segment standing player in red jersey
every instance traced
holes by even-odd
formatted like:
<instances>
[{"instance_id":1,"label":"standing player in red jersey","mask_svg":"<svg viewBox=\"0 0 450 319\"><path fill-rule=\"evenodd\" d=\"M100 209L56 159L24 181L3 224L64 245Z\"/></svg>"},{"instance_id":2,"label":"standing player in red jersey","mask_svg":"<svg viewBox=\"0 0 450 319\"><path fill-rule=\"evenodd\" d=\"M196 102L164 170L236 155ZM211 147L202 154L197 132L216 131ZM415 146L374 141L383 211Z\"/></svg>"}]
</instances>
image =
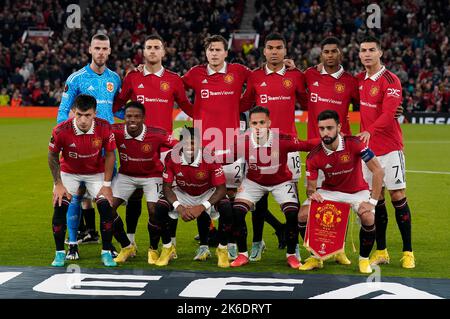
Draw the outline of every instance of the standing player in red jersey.
<instances>
[{"instance_id":1,"label":"standing player in red jersey","mask_svg":"<svg viewBox=\"0 0 450 319\"><path fill-rule=\"evenodd\" d=\"M116 262L112 258L111 252L112 246L112 199L111 182L115 159L115 142L110 123L106 121L95 117L97 100L89 95L80 94L75 99L73 106L75 117L61 123L53 129L52 136L49 144L48 163L54 179L53 202L54 208L53 223L53 233L56 246L56 256L51 266L63 267L65 260L64 240L67 221L66 214L71 197L77 194L80 183L84 182L91 198L95 198L98 210L100 214L102 245L101 258L105 266L117 266ZM78 259L78 251L69 251L77 249L77 245L70 245L68 251ZM105 152L105 157L102 156L102 148Z\"/></svg>"},{"instance_id":2,"label":"standing player in red jersey","mask_svg":"<svg viewBox=\"0 0 450 319\"><path fill-rule=\"evenodd\" d=\"M248 263L249 259L247 248L247 229L245 219L246 214L265 194L272 193L286 217L287 251L287 262L290 267L297 268L301 265L295 253L298 237L297 218L299 207L298 198L295 183L292 179L292 174L287 164L288 152L308 151L318 144L320 140L307 142L298 140L296 136L279 133L270 129L270 112L266 107L256 106L250 110L249 117L251 132L237 141L236 156L243 156L248 166L248 171L238 191L233 206L234 225L239 253L237 258L231 263L231 267L239 267Z\"/></svg>"},{"instance_id":3,"label":"standing player in red jersey","mask_svg":"<svg viewBox=\"0 0 450 319\"><path fill-rule=\"evenodd\" d=\"M402 132L399 123L394 117L397 108L402 102L402 90L401 83L397 76L388 70L381 63L382 52L379 39L369 36L360 41L360 51L359 55L361 62L365 68L363 72L357 75L359 88L361 122L359 138L372 149L379 159L385 173L383 186L388 189L392 203L395 209L395 215L403 243L403 256L400 261L403 268L415 268L415 260L412 249L411 236L411 215L406 196L405 163ZM385 205L384 187L376 207L376 220L377 234L376 238L377 250L371 257L370 264L378 264L389 263L389 257L386 246L386 232L388 217ZM370 183L371 173L365 167L364 172L365 177Z\"/></svg>"},{"instance_id":4,"label":"standing player in red jersey","mask_svg":"<svg viewBox=\"0 0 450 319\"><path fill-rule=\"evenodd\" d=\"M156 207L157 220L162 230L163 249L159 258L155 264L159 266L166 266L175 254L175 248L170 239L170 219L181 217L186 222L196 219L201 222L197 222L201 247L205 249L204 256L209 256L210 252L207 245L208 235L208 225L211 219L217 218L220 213L218 235L219 244L216 250L219 267L225 268L229 267L227 244L231 237L232 217L232 210L230 201L226 196L226 183L222 166L214 161L211 157L206 155L201 145L201 137L195 128L185 128L181 133L180 143L166 156L163 177L163 189L164 197L157 202ZM212 206L216 207L215 211L211 210Z\"/></svg>"},{"instance_id":5,"label":"standing player in red jersey","mask_svg":"<svg viewBox=\"0 0 450 319\"><path fill-rule=\"evenodd\" d=\"M117 111L129 100L137 101L141 103L145 106L146 112L145 125L153 127L159 127L171 134L173 129L173 111L174 101L185 112L191 116L192 106L186 96L183 83L179 75L163 67L162 60L165 55L165 48L163 39L158 35L149 35L144 42L144 51L145 64L142 71L131 71L124 79L121 91L115 100L113 110ZM136 227L141 213L142 195L142 190L139 188L129 199L127 206L126 213L127 234L134 244ZM173 239L175 242L176 220L172 226ZM168 150L164 149L160 160L164 162L164 157ZM149 222L148 227L152 228L153 223ZM155 233L159 231L154 229Z\"/></svg>"},{"instance_id":6,"label":"standing player in red jersey","mask_svg":"<svg viewBox=\"0 0 450 319\"><path fill-rule=\"evenodd\" d=\"M150 246L148 254L148 264L154 264L158 258L158 245L160 238L160 230L155 221L155 205L162 190L162 177L163 165L159 158L162 148L172 148L175 144L174 140L164 129L144 125L146 108L139 102L133 101L126 104L125 109L125 124L113 124L113 130L119 155L120 163L119 174L113 179L113 197L114 235L121 244L122 248L121 252L114 260L120 263L124 262L131 256L136 255L136 245L131 243L123 229L123 224L117 213L117 209L122 203L127 201L137 188L142 188L146 198L149 217L148 227L150 242Z\"/></svg>"},{"instance_id":7,"label":"standing player in red jersey","mask_svg":"<svg viewBox=\"0 0 450 319\"><path fill-rule=\"evenodd\" d=\"M295 124L295 107L296 101L303 105L306 105L306 96L304 75L300 70L296 69L287 70L283 62L287 54L286 47L286 40L281 34L273 33L266 36L264 43L264 49L263 53L266 59L266 63L260 68L253 70L247 81L247 88L241 99L241 109L245 110L254 105L265 107L270 111L271 117L271 129L278 129L281 133L296 137L298 136ZM252 213L253 231L253 238L252 249L250 255L250 261L259 261L266 244L262 239L264 219L274 228L279 239L279 249L285 248L285 225L281 224L271 213L268 209L268 193L261 198L256 205L255 211ZM292 174L292 178L296 186L301 174L301 159L298 152L291 152L288 157L288 166Z\"/></svg>"},{"instance_id":8,"label":"standing player in red jersey","mask_svg":"<svg viewBox=\"0 0 450 319\"><path fill-rule=\"evenodd\" d=\"M358 215L361 221L360 238L360 248L359 269L361 273L372 273L368 257L375 241L375 222L374 211L378 196L381 194L382 183L384 172L373 152L363 143L357 137L339 134L341 127L339 114L333 110L325 110L318 115L318 127L322 142L309 153L306 160L307 180L307 192L308 198L303 204L299 213L300 234L304 239L309 210L310 200L321 202L328 200L349 203ZM304 270L311 270L315 268L323 268L323 261L311 255L299 269ZM362 160L366 163L369 170L373 173L372 187L372 194L370 194L368 183L363 179ZM323 170L325 178L320 189L317 188L318 171Z\"/></svg>"}]
</instances>

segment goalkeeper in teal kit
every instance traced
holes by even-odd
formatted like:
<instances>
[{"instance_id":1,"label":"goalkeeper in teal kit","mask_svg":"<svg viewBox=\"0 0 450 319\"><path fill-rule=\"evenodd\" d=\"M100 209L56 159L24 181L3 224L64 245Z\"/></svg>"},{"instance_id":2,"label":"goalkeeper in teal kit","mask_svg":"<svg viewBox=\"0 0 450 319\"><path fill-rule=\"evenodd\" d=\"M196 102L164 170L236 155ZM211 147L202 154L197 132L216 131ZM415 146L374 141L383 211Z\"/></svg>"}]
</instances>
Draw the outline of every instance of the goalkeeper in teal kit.
<instances>
[{"instance_id":1,"label":"goalkeeper in teal kit","mask_svg":"<svg viewBox=\"0 0 450 319\"><path fill-rule=\"evenodd\" d=\"M111 51L109 37L103 34L97 34L92 37L89 49L92 59L91 63L79 70L71 74L67 79L58 112L57 119L58 124L69 118L73 102L78 94L87 94L95 97L97 102L96 113L97 117L106 120L110 123L114 123L114 116L123 118L123 111L113 114L112 109L114 99L120 90L121 82L119 75L106 67L106 62ZM65 259L72 260L79 259L78 247L78 243L98 243L98 233L95 229L95 212L90 200L83 200L83 210L80 210L82 195L76 195L72 197L67 214L67 224L69 236L69 249ZM78 233L81 215L85 216L84 217L85 230L80 227L80 234L78 238ZM94 197L98 194L90 194Z\"/></svg>"}]
</instances>

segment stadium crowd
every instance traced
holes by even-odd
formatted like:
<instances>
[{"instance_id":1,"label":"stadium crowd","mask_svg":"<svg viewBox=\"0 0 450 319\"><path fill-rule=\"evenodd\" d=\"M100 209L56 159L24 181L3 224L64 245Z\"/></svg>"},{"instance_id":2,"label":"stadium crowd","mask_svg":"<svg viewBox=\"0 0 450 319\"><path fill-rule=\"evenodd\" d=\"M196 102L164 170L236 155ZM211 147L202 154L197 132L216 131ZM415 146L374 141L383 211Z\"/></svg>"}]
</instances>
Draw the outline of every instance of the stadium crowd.
<instances>
[{"instance_id":1,"label":"stadium crowd","mask_svg":"<svg viewBox=\"0 0 450 319\"><path fill-rule=\"evenodd\" d=\"M206 61L201 41L209 34L220 34L228 38L231 32L238 29L242 19L245 0L202 1L167 1L149 2L134 0L126 3L101 1L93 3L83 12L82 23L86 27L68 32L65 28L67 14L65 9L71 1L57 0L39 0L16 3L5 1L0 12L0 105L20 106L31 105L52 106L60 103L64 81L70 74L88 63L90 57L86 54L90 36L98 32L105 32L110 36L112 48L109 67L123 77L129 69L143 61L142 44L145 35L157 32L167 41L166 67L182 75L193 66ZM401 79L404 91L403 107L408 111L448 112L450 104L450 86L449 27L445 20L449 15L450 6L448 1L401 0L383 2L381 21L383 29L372 29L381 39L384 50L383 63ZM359 63L357 41L367 30L365 22L370 14L365 12L365 2L361 0L330 1L320 0L287 1L264 0L256 2L257 14L252 26L263 36L273 31L282 33L288 40L288 53L301 70L318 63L320 51L320 42L325 36L334 35L339 38L344 49L344 67L355 74L363 68ZM230 53L229 60L243 63L252 68L257 67L262 59L261 53L256 49L246 52ZM22 33L30 27L48 27L55 32L48 41L28 39L22 44Z\"/></svg>"}]
</instances>

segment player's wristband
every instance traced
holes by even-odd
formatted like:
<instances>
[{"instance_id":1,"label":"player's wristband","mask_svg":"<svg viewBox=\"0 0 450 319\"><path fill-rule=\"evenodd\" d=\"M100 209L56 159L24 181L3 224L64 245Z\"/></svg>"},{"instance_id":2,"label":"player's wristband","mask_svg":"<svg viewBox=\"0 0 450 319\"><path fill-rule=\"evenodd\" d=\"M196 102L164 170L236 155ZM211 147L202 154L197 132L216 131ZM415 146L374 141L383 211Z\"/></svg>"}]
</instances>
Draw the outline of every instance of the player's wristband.
<instances>
[{"instance_id":1,"label":"player's wristband","mask_svg":"<svg viewBox=\"0 0 450 319\"><path fill-rule=\"evenodd\" d=\"M207 210L211 207L211 203L209 201L205 201L203 203L202 201L202 205L206 208L204 209Z\"/></svg>"},{"instance_id":2,"label":"player's wristband","mask_svg":"<svg viewBox=\"0 0 450 319\"><path fill-rule=\"evenodd\" d=\"M180 202L178 201L174 201L173 204L172 204L175 209L177 209L177 208L180 204Z\"/></svg>"},{"instance_id":3,"label":"player's wristband","mask_svg":"<svg viewBox=\"0 0 450 319\"><path fill-rule=\"evenodd\" d=\"M106 187L111 187L111 181L103 181L103 186Z\"/></svg>"},{"instance_id":4,"label":"player's wristband","mask_svg":"<svg viewBox=\"0 0 450 319\"><path fill-rule=\"evenodd\" d=\"M376 206L378 202L379 201L373 198L370 198L368 202L373 205Z\"/></svg>"}]
</instances>

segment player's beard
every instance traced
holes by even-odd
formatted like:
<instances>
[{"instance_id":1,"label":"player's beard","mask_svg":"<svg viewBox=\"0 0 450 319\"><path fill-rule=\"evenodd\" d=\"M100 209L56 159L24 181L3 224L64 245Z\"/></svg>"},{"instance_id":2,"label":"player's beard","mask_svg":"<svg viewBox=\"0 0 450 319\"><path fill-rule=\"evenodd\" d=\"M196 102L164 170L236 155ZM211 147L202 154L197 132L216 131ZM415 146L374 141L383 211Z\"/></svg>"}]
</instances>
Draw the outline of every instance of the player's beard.
<instances>
[{"instance_id":1,"label":"player's beard","mask_svg":"<svg viewBox=\"0 0 450 319\"><path fill-rule=\"evenodd\" d=\"M337 134L333 137L326 136L321 138L323 143L326 145L330 145L337 139L338 135L338 133L335 133Z\"/></svg>"}]
</instances>

